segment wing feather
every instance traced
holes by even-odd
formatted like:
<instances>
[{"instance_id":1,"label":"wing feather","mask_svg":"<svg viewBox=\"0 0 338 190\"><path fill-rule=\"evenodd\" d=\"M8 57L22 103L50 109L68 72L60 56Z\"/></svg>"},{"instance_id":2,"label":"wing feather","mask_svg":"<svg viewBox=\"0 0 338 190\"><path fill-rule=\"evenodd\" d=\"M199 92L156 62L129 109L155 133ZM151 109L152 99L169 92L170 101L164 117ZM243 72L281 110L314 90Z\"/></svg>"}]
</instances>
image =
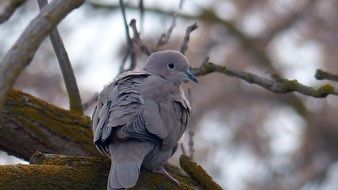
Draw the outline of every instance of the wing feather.
<instances>
[{"instance_id":1,"label":"wing feather","mask_svg":"<svg viewBox=\"0 0 338 190\"><path fill-rule=\"evenodd\" d=\"M105 87L100 94L98 100L93 116L92 128L94 133L94 142L101 151L106 152L106 144L110 141L111 137L116 130L113 128L126 126L129 123L135 121L139 114L142 103L139 98L140 94L141 87L139 87L142 82L149 74L144 72L126 72L117 77L114 81Z\"/></svg>"}]
</instances>

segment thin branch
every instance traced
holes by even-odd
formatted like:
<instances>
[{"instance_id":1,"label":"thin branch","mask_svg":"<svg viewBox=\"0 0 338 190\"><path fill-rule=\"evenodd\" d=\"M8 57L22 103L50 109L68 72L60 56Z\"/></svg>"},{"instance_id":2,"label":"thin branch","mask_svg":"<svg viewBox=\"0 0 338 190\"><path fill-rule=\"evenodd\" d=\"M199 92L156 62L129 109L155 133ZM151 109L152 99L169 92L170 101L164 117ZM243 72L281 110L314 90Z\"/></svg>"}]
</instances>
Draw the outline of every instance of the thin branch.
<instances>
[{"instance_id":1,"label":"thin branch","mask_svg":"<svg viewBox=\"0 0 338 190\"><path fill-rule=\"evenodd\" d=\"M87 1L87 3L91 8L103 10L107 10L112 11L121 9L120 8L120 6L114 3L106 3L96 0L89 0L91 1ZM158 14L163 15L170 15L175 11L165 11L161 9L157 8L154 8L144 7L144 9L146 12ZM131 5L127 4L126 3L125 8L127 8L130 10L138 11L139 10L139 6ZM195 17L191 15L183 14L179 14L180 16L181 17L189 19L194 19Z\"/></svg>"},{"instance_id":2,"label":"thin branch","mask_svg":"<svg viewBox=\"0 0 338 190\"><path fill-rule=\"evenodd\" d=\"M50 34L50 38L53 48L58 60L62 73L65 84L68 94L69 98L70 110L73 111L83 114L83 109L80 95L75 76L68 55L61 38L57 28L56 26L55 28ZM48 4L47 0L38 0L39 6L41 10L46 4Z\"/></svg>"},{"instance_id":3,"label":"thin branch","mask_svg":"<svg viewBox=\"0 0 338 190\"><path fill-rule=\"evenodd\" d=\"M196 22L195 23L189 26L186 30L186 31L185 35L184 40L181 46L180 51L182 54L186 54L185 53L188 48L188 44L190 39L190 33L196 29L198 28L198 26Z\"/></svg>"},{"instance_id":4,"label":"thin branch","mask_svg":"<svg viewBox=\"0 0 338 190\"><path fill-rule=\"evenodd\" d=\"M192 68L192 72L197 76L201 76L209 74L215 72L220 73L243 80L249 83L258 85L272 92L277 93L283 93L296 92L304 95L313 97L318 98L324 98L328 95L338 95L338 90L332 86L328 84L323 85L316 89L307 86L300 83L296 80L290 80L282 78L276 74L272 74L272 79L265 78L246 72L233 70L229 69L223 66L216 65L210 62L204 64L198 68Z\"/></svg>"},{"instance_id":5,"label":"thin branch","mask_svg":"<svg viewBox=\"0 0 338 190\"><path fill-rule=\"evenodd\" d=\"M162 33L160 37L156 46L155 51L158 50L159 47L164 45L168 43L172 32L174 28L176 25L176 13L175 13L171 16L173 17L170 25L166 32Z\"/></svg>"},{"instance_id":6,"label":"thin branch","mask_svg":"<svg viewBox=\"0 0 338 190\"><path fill-rule=\"evenodd\" d=\"M141 28L140 30L141 32L144 31L144 11L145 13L144 6L144 0L139 0L140 17L140 28Z\"/></svg>"},{"instance_id":7,"label":"thin branch","mask_svg":"<svg viewBox=\"0 0 338 190\"><path fill-rule=\"evenodd\" d=\"M318 68L315 75L316 79L320 80L324 80L324 79L338 82L338 75L332 74L319 69Z\"/></svg>"},{"instance_id":8,"label":"thin branch","mask_svg":"<svg viewBox=\"0 0 338 190\"><path fill-rule=\"evenodd\" d=\"M12 87L18 76L30 63L34 56L38 48L44 39L58 24L66 15L74 9L80 6L85 0L54 0L49 4L44 7L41 11L30 23L26 28L19 38L12 47L7 53L1 62L0 67L0 111L4 104L7 95L9 91Z\"/></svg>"},{"instance_id":9,"label":"thin branch","mask_svg":"<svg viewBox=\"0 0 338 190\"><path fill-rule=\"evenodd\" d=\"M136 58L134 49L134 45L129 33L129 28L127 22L125 10L125 6L123 0L119 0L121 10L123 18L126 35L126 38L128 46L128 55L130 58L130 67L126 70L131 70L135 68L136 66ZM120 72L121 74L124 70L125 71L125 62L124 60L120 67Z\"/></svg>"},{"instance_id":10,"label":"thin branch","mask_svg":"<svg viewBox=\"0 0 338 190\"><path fill-rule=\"evenodd\" d=\"M194 140L193 140L195 132L195 128L193 124L190 123L189 125L188 138L189 136L188 140L189 152L190 153L189 157L192 161L193 159L195 150L194 147ZM188 92L188 99L192 107L192 97L191 90L189 87Z\"/></svg>"},{"instance_id":11,"label":"thin branch","mask_svg":"<svg viewBox=\"0 0 338 190\"><path fill-rule=\"evenodd\" d=\"M6 21L13 15L17 8L19 8L22 4L26 2L26 0L8 0L5 2L1 2L0 15L0 24L5 22Z\"/></svg>"},{"instance_id":12,"label":"thin branch","mask_svg":"<svg viewBox=\"0 0 338 190\"><path fill-rule=\"evenodd\" d=\"M133 42L138 45L143 53L148 56L151 55L152 51L148 49L144 43L143 43L137 30L136 24L136 20L134 19L132 19L129 25L130 25L131 28L132 26L134 36L133 38Z\"/></svg>"}]
</instances>

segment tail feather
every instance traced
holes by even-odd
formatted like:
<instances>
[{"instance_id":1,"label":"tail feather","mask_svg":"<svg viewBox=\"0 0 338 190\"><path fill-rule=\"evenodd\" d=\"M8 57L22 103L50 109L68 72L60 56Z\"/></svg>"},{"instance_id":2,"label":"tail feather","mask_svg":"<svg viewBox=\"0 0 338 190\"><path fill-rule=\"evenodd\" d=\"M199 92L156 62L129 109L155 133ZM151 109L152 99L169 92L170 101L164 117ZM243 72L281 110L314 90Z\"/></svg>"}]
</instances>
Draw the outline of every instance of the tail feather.
<instances>
[{"instance_id":1,"label":"tail feather","mask_svg":"<svg viewBox=\"0 0 338 190\"><path fill-rule=\"evenodd\" d=\"M108 188L109 190L113 189L126 188L130 188L136 185L140 171L140 166L134 163L121 163L123 164L118 164L112 165L110 170L108 184Z\"/></svg>"},{"instance_id":2,"label":"tail feather","mask_svg":"<svg viewBox=\"0 0 338 190\"><path fill-rule=\"evenodd\" d=\"M107 189L109 190L113 190L126 188L130 188L136 185L140 171L141 166L144 158L146 156L153 146L153 143L145 142L129 140L129 141L116 142L109 145L108 149L110 154L111 162L111 166L108 180Z\"/></svg>"}]
</instances>

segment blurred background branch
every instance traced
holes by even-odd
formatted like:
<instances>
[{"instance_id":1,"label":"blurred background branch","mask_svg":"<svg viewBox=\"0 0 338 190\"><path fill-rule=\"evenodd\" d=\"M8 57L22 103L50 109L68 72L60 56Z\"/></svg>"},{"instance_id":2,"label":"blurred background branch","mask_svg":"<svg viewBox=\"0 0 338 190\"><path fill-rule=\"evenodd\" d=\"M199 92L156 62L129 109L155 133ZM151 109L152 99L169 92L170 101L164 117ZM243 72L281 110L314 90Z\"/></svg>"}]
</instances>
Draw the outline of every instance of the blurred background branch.
<instances>
[{"instance_id":1,"label":"blurred background branch","mask_svg":"<svg viewBox=\"0 0 338 190\"><path fill-rule=\"evenodd\" d=\"M0 2L0 24L8 20L13 14L16 10L18 8L24 3L27 1L25 0L4 0Z\"/></svg>"},{"instance_id":2,"label":"blurred background branch","mask_svg":"<svg viewBox=\"0 0 338 190\"><path fill-rule=\"evenodd\" d=\"M125 6L123 0L119 0L121 10L124 23L126 38L127 43L128 47L128 50L126 55L124 58L122 63L120 67L120 73L122 73L124 71L133 70L136 66L136 59L135 55L134 44L130 36L129 29L129 25L128 27L127 20L125 10ZM130 58L130 65L128 69L125 68L125 64L128 57Z\"/></svg>"},{"instance_id":3,"label":"blurred background branch","mask_svg":"<svg viewBox=\"0 0 338 190\"><path fill-rule=\"evenodd\" d=\"M133 39L133 43L134 43L139 46L139 47L142 52L143 53L148 56L150 56L152 52L152 51L147 48L147 47L142 41L140 37L140 33L138 32L136 24L136 20L134 19L132 19L129 25L132 29L134 35Z\"/></svg>"},{"instance_id":4,"label":"blurred background branch","mask_svg":"<svg viewBox=\"0 0 338 190\"><path fill-rule=\"evenodd\" d=\"M188 27L187 27L183 42L181 46L180 51L182 54L186 54L185 53L188 49L189 39L190 41L190 37L191 31L192 33L195 29L199 28L198 27L197 23L195 23L193 24Z\"/></svg>"}]
</instances>

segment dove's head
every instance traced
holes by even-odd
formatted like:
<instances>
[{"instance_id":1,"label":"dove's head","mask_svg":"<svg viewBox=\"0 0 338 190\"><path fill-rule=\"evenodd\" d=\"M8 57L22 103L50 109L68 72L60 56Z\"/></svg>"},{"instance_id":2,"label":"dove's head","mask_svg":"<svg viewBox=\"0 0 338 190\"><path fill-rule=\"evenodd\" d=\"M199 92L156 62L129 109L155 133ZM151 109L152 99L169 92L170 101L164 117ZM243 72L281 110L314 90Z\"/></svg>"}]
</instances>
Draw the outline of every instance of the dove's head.
<instances>
[{"instance_id":1,"label":"dove's head","mask_svg":"<svg viewBox=\"0 0 338 190\"><path fill-rule=\"evenodd\" d=\"M186 57L181 53L177 51L169 50L165 50L167 51L161 51L152 53L148 59L144 68L147 71L155 74L160 76L173 83L179 85L184 81L187 80L191 80L195 82L198 82L197 78L190 72L189 67L189 63Z\"/></svg>"}]
</instances>

